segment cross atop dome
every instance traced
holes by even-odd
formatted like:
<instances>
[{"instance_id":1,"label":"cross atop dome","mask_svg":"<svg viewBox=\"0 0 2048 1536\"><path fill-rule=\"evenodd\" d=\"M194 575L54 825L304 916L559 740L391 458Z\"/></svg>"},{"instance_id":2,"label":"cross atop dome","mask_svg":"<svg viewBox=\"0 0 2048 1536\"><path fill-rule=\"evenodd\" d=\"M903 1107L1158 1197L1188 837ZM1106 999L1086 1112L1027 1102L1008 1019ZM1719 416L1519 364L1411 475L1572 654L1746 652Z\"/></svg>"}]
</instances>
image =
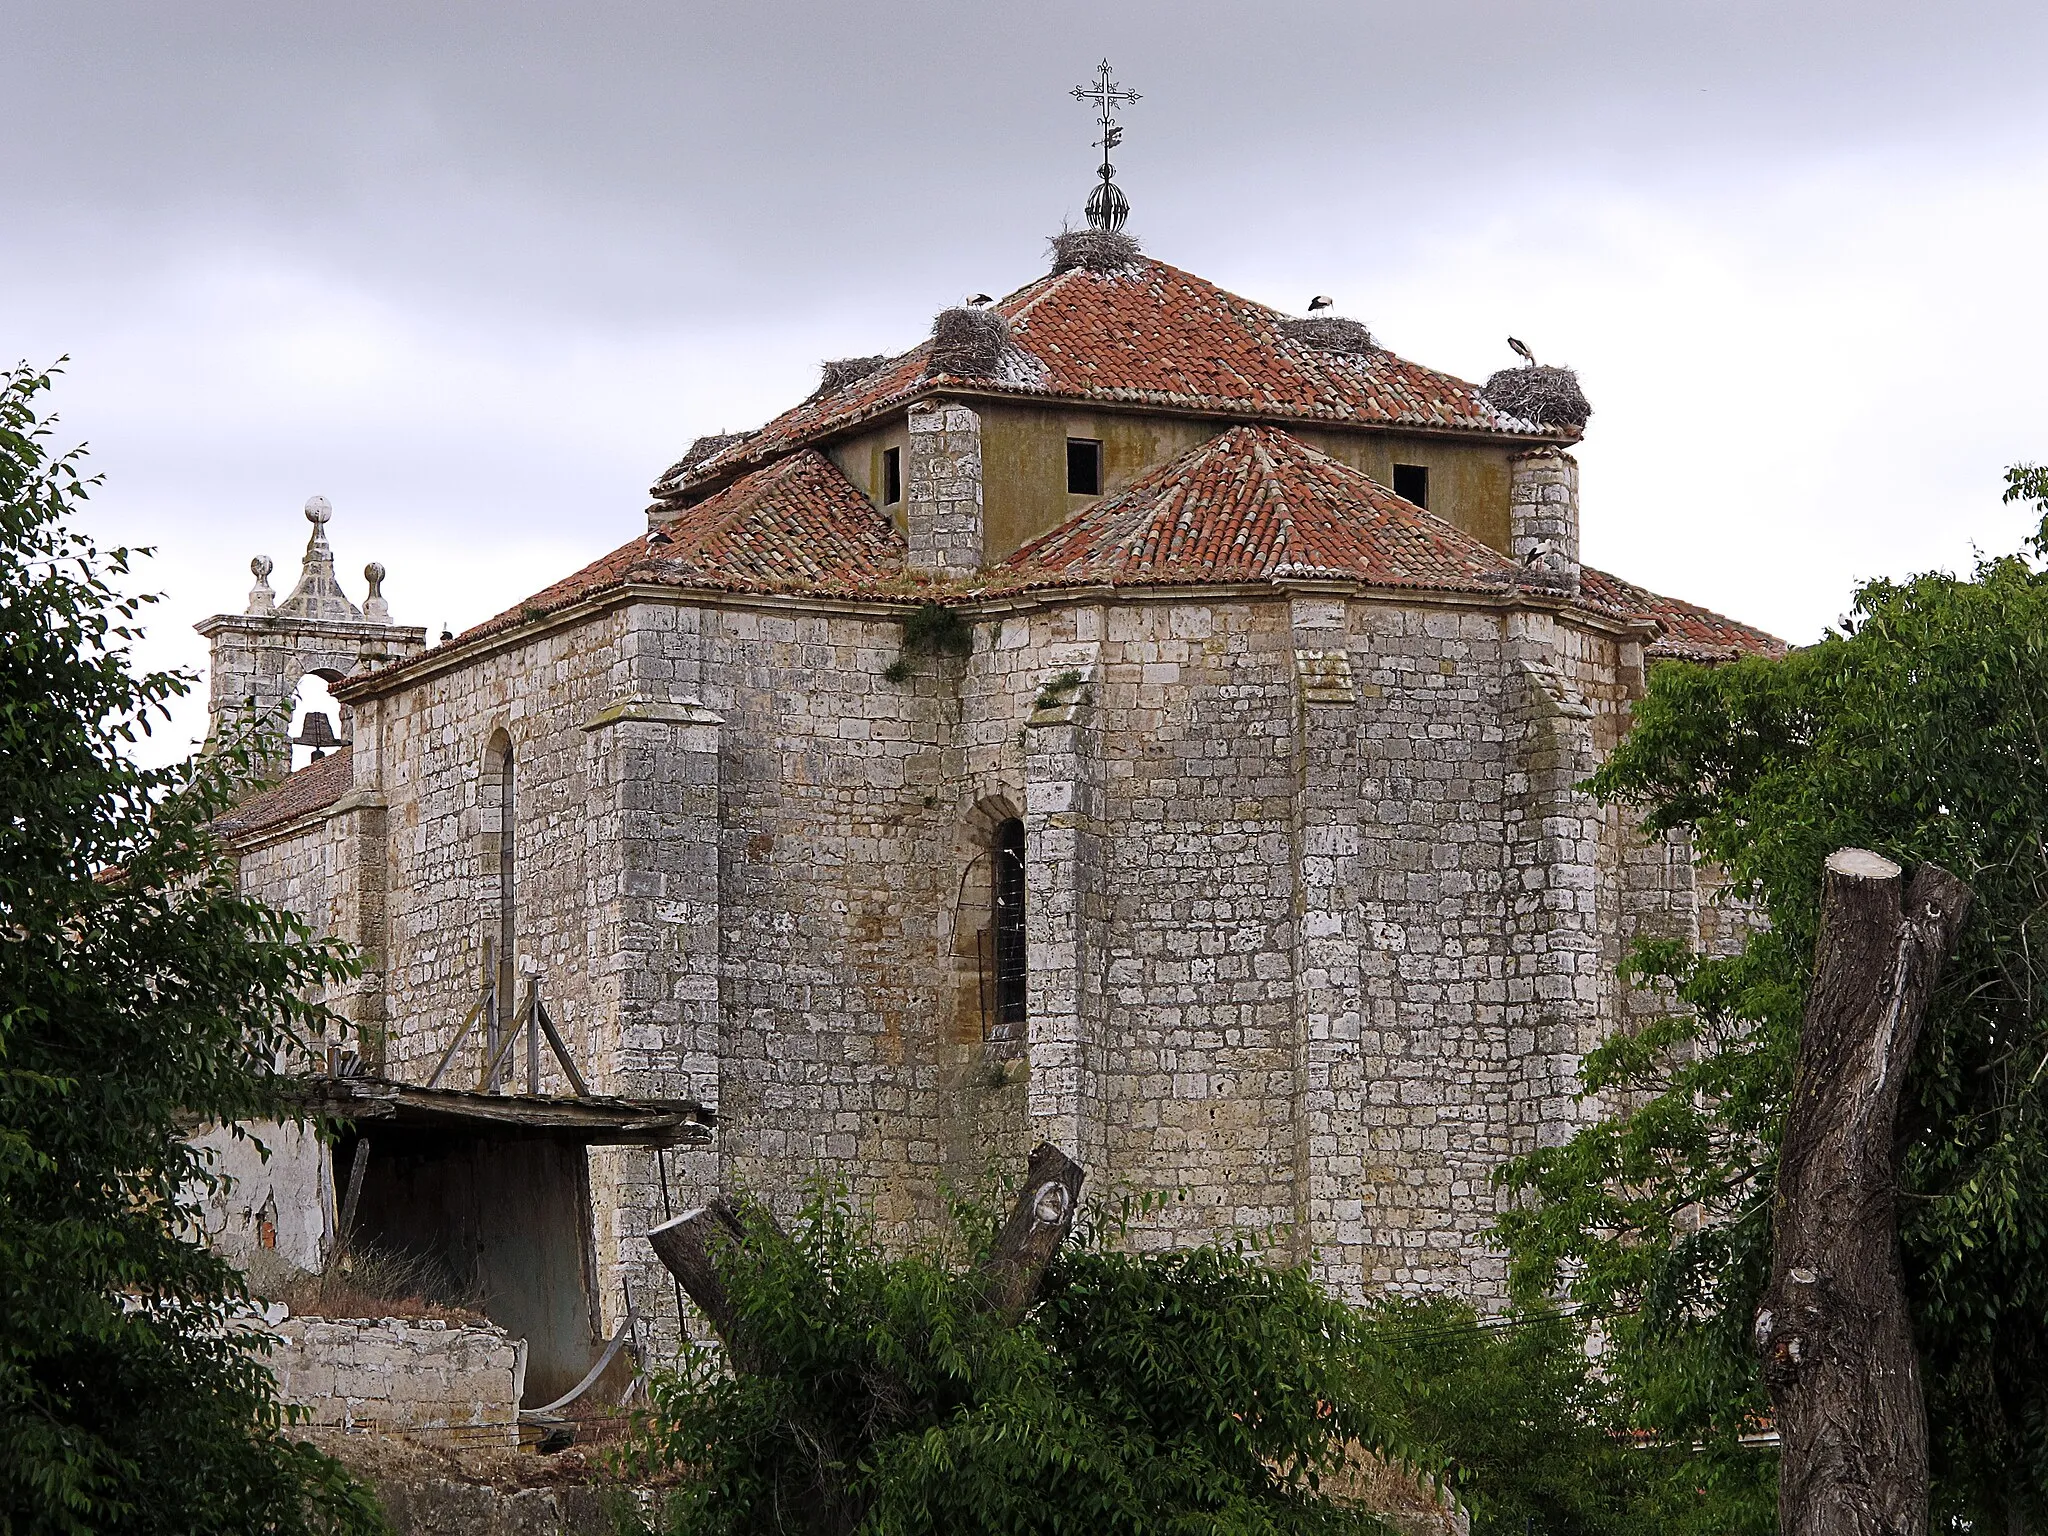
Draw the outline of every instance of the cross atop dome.
<instances>
[{"instance_id":1,"label":"cross atop dome","mask_svg":"<svg viewBox=\"0 0 2048 1536\"><path fill-rule=\"evenodd\" d=\"M1103 151L1103 160L1099 169L1100 183L1091 194L1086 205L1087 218L1092 227L1110 231L1120 230L1129 214L1128 200L1113 181L1114 169L1110 152L1120 144L1123 131L1113 114L1116 107L1141 100L1140 93L1122 88L1113 78L1111 64L1105 59L1099 64L1095 84L1074 87L1071 93L1077 100L1096 106L1102 137L1098 142Z\"/></svg>"}]
</instances>

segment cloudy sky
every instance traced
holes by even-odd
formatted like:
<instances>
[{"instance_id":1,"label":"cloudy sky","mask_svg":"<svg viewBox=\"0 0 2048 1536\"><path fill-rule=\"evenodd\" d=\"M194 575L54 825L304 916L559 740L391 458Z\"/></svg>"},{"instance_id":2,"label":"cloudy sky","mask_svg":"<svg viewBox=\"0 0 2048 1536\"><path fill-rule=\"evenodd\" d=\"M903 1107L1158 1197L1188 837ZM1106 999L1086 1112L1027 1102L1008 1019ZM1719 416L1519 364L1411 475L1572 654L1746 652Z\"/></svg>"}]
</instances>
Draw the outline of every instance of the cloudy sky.
<instances>
[{"instance_id":1,"label":"cloudy sky","mask_svg":"<svg viewBox=\"0 0 2048 1536\"><path fill-rule=\"evenodd\" d=\"M1326 291L1400 353L1474 380L1507 363L1509 331L1579 371L1597 410L1583 451L1586 554L1594 563L1806 640L1842 610L1853 582L2016 547L2027 520L1998 501L2004 464L2047 457L2048 5L1691 0L1009 4L301 3L0 0L7 175L0 182L0 352L41 362L71 355L58 409L104 473L95 531L159 547L153 662L204 663L192 621L243 605L255 553L295 573L308 494L327 494L344 575L381 558L398 618L462 629L633 535L650 481L697 433L756 424L811 389L820 358L902 349L963 294L1008 291L1043 271L1044 237L1078 215L1091 183L1090 119L1067 94L1105 54L1144 99L1128 111L1119 174L1149 252L1283 309Z\"/></svg>"}]
</instances>

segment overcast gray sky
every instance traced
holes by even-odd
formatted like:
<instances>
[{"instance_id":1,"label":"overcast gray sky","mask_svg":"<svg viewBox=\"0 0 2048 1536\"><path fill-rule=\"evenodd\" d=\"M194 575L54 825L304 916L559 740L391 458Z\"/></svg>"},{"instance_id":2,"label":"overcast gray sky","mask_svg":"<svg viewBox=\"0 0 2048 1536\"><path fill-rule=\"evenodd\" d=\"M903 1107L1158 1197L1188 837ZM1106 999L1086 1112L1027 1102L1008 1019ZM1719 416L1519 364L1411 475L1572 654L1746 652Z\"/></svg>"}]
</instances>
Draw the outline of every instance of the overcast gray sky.
<instances>
[{"instance_id":1,"label":"overcast gray sky","mask_svg":"<svg viewBox=\"0 0 2048 1536\"><path fill-rule=\"evenodd\" d=\"M254 553L295 574L307 494L328 495L340 568L359 601L361 564L381 558L398 618L462 629L633 535L650 481L697 433L756 424L810 390L820 358L904 348L965 293L1007 291L1041 272L1045 236L1081 214L1094 156L1088 113L1067 94L1105 54L1143 100L1127 112L1119 175L1150 253L1286 309L1326 291L1400 353L1474 380L1509 362L1508 332L1578 369L1597 410L1583 451L1586 556L1596 564L1806 641L1842 610L1853 582L2017 547L2027 521L1997 497L2005 463L2047 456L2048 5L1524 0L1520 3L634 4L0 0L6 175L0 179L0 352L39 361L72 355L58 408L106 475L95 531L160 547L151 661L204 662L192 621L243 605Z\"/></svg>"}]
</instances>

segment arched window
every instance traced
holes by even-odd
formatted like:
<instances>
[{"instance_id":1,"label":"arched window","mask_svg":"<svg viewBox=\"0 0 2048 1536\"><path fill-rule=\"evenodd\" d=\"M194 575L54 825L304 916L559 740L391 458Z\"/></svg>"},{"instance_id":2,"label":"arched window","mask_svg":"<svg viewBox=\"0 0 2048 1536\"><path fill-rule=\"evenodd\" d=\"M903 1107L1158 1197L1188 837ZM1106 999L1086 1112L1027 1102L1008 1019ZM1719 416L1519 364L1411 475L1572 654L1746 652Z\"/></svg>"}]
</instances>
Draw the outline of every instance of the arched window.
<instances>
[{"instance_id":1,"label":"arched window","mask_svg":"<svg viewBox=\"0 0 2048 1536\"><path fill-rule=\"evenodd\" d=\"M1017 1038L1027 1017L1028 984L1025 897L1025 828L1021 819L1011 818L996 826L991 856L992 876L992 912L995 1006L994 1014L995 1032L1000 1039Z\"/></svg>"}]
</instances>

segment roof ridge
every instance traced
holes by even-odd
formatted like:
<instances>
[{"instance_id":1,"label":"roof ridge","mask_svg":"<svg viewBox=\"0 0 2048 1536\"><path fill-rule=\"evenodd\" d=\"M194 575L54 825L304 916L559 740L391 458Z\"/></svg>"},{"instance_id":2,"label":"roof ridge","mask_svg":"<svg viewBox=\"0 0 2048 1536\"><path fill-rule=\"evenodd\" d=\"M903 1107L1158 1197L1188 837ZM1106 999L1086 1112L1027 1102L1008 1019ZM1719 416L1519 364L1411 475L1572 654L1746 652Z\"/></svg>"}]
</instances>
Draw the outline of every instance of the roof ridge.
<instances>
[{"instance_id":1,"label":"roof ridge","mask_svg":"<svg viewBox=\"0 0 2048 1536\"><path fill-rule=\"evenodd\" d=\"M1305 532L1296 529L1297 519L1307 508L1297 510L1282 481L1271 443L1258 424L1246 424L1242 429L1249 434L1252 460L1260 467L1263 493L1271 496L1277 511L1276 539L1290 554L1304 547L1306 540ZM1291 434L1280 433L1285 436L1292 440Z\"/></svg>"}]
</instances>

